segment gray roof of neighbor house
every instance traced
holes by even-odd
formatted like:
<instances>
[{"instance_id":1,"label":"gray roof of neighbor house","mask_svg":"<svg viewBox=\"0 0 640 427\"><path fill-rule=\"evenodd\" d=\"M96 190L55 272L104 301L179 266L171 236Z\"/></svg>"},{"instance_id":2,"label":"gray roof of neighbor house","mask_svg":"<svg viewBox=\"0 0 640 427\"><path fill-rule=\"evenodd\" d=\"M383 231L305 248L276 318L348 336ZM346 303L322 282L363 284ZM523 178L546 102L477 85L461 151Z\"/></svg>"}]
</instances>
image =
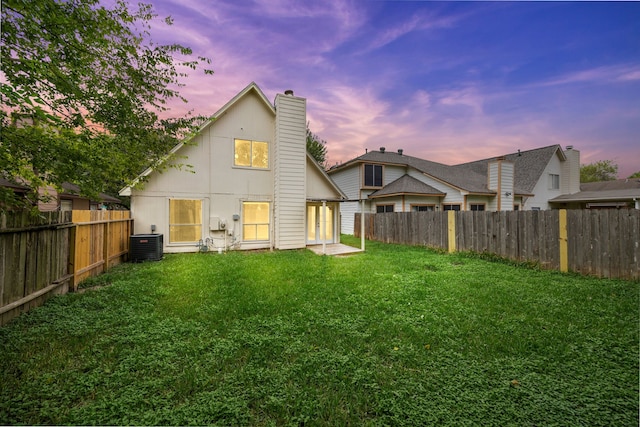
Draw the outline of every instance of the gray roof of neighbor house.
<instances>
[{"instance_id":1,"label":"gray roof of neighbor house","mask_svg":"<svg viewBox=\"0 0 640 427\"><path fill-rule=\"evenodd\" d=\"M463 190L478 194L495 194L495 191L488 189L488 163L499 158L495 157L452 166L426 160L390 151L372 151L330 169L329 174L358 163L372 162L406 166L413 168L438 180ZM546 147L513 153L502 156L505 160L514 162L515 173L514 180L514 193L521 195L531 195L534 187L553 155L559 152L564 159L564 154L559 144Z\"/></svg>"},{"instance_id":2,"label":"gray roof of neighbor house","mask_svg":"<svg viewBox=\"0 0 640 427\"><path fill-rule=\"evenodd\" d=\"M382 188L369 195L370 198L388 197L398 195L408 195L406 194L426 196L424 195L441 196L445 196L446 194L439 190L422 182L406 174Z\"/></svg>"},{"instance_id":3,"label":"gray roof of neighbor house","mask_svg":"<svg viewBox=\"0 0 640 427\"><path fill-rule=\"evenodd\" d=\"M516 193L527 193L531 194L536 184L552 157L558 153L564 160L565 156L559 144L550 146L508 154L501 156L506 160L514 163L514 185ZM493 157L472 162L461 164L454 166L461 174L469 170L479 174L483 174L486 180L488 162L495 160L499 157Z\"/></svg>"},{"instance_id":4,"label":"gray roof of neighbor house","mask_svg":"<svg viewBox=\"0 0 640 427\"><path fill-rule=\"evenodd\" d=\"M15 191L20 192L22 192L30 190L30 187L20 184L13 182L4 178L0 178L0 187L3 187L10 188Z\"/></svg>"},{"instance_id":5,"label":"gray roof of neighbor house","mask_svg":"<svg viewBox=\"0 0 640 427\"><path fill-rule=\"evenodd\" d=\"M607 201L631 201L636 199L640 199L640 179L621 179L612 181L608 181L585 183L580 183L580 192L566 195L562 195L550 200L550 202Z\"/></svg>"},{"instance_id":6,"label":"gray roof of neighbor house","mask_svg":"<svg viewBox=\"0 0 640 427\"><path fill-rule=\"evenodd\" d=\"M75 197L80 198L85 196L80 196L80 187L71 183L65 182L60 185L64 191L59 195L64 196ZM99 199L95 201L106 203L121 203L121 200L105 193L99 193Z\"/></svg>"}]
</instances>

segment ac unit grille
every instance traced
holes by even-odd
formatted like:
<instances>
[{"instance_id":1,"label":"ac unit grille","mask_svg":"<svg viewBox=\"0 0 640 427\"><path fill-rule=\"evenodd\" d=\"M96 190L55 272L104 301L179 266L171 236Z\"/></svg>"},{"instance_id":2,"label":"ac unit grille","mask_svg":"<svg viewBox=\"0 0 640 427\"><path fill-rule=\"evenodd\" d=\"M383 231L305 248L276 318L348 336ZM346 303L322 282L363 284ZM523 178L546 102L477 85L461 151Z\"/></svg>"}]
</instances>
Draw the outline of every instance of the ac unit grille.
<instances>
[{"instance_id":1,"label":"ac unit grille","mask_svg":"<svg viewBox=\"0 0 640 427\"><path fill-rule=\"evenodd\" d=\"M163 234L138 234L130 236L130 258L131 262L154 261L158 261L162 259L163 255Z\"/></svg>"}]
</instances>

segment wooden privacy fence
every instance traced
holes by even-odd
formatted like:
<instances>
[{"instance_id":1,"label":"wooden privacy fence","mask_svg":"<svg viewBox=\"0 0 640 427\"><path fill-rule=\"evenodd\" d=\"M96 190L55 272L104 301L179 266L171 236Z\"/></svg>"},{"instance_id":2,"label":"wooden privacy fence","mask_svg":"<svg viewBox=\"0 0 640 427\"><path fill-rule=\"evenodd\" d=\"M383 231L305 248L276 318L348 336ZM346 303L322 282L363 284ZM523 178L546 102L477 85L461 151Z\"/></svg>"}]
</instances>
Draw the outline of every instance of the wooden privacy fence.
<instances>
[{"instance_id":1,"label":"wooden privacy fence","mask_svg":"<svg viewBox=\"0 0 640 427\"><path fill-rule=\"evenodd\" d=\"M73 286L75 291L80 281L106 271L109 267L119 264L129 252L129 239L132 229L132 220L130 216L130 211L101 211L97 210L91 211L84 210L80 211L73 211L72 220L75 226L73 230L75 243L71 250L70 267L73 271Z\"/></svg>"},{"instance_id":2,"label":"wooden privacy fence","mask_svg":"<svg viewBox=\"0 0 640 427\"><path fill-rule=\"evenodd\" d=\"M425 246L455 251L469 251L492 254L517 261L536 262L544 268L575 272L607 278L640 279L640 211L631 209L614 210L558 210L538 211L466 212L420 212L365 214L365 237L383 242ZM360 214L356 214L354 228L356 237L360 237Z\"/></svg>"},{"instance_id":3,"label":"wooden privacy fence","mask_svg":"<svg viewBox=\"0 0 640 427\"><path fill-rule=\"evenodd\" d=\"M52 295L65 293L69 290L77 290L78 284L87 277L94 276L125 260L129 250L129 238L132 228L132 220L129 211L74 211L41 213L37 218L25 213L14 213L0 215L0 325L4 324L21 313L41 304Z\"/></svg>"}]
</instances>

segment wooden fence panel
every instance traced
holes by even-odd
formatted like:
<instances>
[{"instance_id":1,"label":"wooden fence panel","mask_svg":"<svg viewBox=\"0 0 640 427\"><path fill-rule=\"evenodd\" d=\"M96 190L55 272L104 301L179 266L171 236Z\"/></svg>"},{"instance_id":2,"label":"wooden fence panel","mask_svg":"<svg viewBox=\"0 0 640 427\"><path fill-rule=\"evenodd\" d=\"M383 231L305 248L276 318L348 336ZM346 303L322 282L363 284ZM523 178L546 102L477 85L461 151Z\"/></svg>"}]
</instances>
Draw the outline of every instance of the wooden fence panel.
<instances>
[{"instance_id":1,"label":"wooden fence panel","mask_svg":"<svg viewBox=\"0 0 640 427\"><path fill-rule=\"evenodd\" d=\"M132 229L132 220L129 211L73 211L64 213L54 212L42 213L37 217L32 217L26 212L0 215L0 325L4 324L21 313L41 304L52 295L67 292L69 288L76 290L81 279L99 274L109 267L125 260L129 251L129 239ZM72 224L72 219L80 224Z\"/></svg>"},{"instance_id":2,"label":"wooden fence panel","mask_svg":"<svg viewBox=\"0 0 640 427\"><path fill-rule=\"evenodd\" d=\"M74 291L82 280L95 276L105 271L111 266L116 265L126 259L129 252L129 237L132 231L132 220L130 216L130 211L73 211L73 221L76 226L75 233L75 245L73 249L73 268L74 274L73 285Z\"/></svg>"},{"instance_id":3,"label":"wooden fence panel","mask_svg":"<svg viewBox=\"0 0 640 427\"><path fill-rule=\"evenodd\" d=\"M68 253L66 249L69 245L70 215L57 212L41 213L36 218L27 212L7 213L1 215L0 228L0 325L4 324L24 311L41 304L52 295L67 292L70 277L67 273Z\"/></svg>"},{"instance_id":4,"label":"wooden fence panel","mask_svg":"<svg viewBox=\"0 0 640 427\"><path fill-rule=\"evenodd\" d=\"M560 269L560 215L558 210L542 211L456 212L455 219L456 250L461 251L472 251L480 253L489 253L512 260L535 262L545 269ZM568 270L608 278L640 279L640 211L631 209L615 210L567 210L566 232ZM404 213L365 214L365 238L391 243L419 245L444 249L448 248L448 227L447 212L408 212ZM356 237L360 235L359 214L356 214Z\"/></svg>"}]
</instances>

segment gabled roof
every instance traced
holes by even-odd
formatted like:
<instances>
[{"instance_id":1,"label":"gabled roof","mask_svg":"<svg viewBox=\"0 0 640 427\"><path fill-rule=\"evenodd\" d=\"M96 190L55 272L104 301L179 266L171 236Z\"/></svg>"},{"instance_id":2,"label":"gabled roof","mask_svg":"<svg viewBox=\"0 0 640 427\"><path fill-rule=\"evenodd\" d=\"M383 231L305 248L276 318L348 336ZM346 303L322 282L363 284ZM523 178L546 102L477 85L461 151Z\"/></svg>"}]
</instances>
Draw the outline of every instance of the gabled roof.
<instances>
[{"instance_id":1,"label":"gabled roof","mask_svg":"<svg viewBox=\"0 0 640 427\"><path fill-rule=\"evenodd\" d=\"M398 153L386 151L372 151L330 169L329 174L362 163L378 163L411 167L439 181L464 191L476 194L495 194L495 191L488 189L488 163L500 157L494 157L452 166L426 160ZM514 186L514 192L518 195L531 195L536 184L553 155L559 155L563 161L566 157L559 144L546 147L513 153L502 156L505 160L513 162L515 167Z\"/></svg>"},{"instance_id":2,"label":"gabled roof","mask_svg":"<svg viewBox=\"0 0 640 427\"><path fill-rule=\"evenodd\" d=\"M546 166L554 155L558 155L562 160L566 160L566 156L559 145L552 145L550 146L508 154L502 156L506 161L510 161L514 163L514 191L518 194L531 194L536 184L539 180ZM472 162L461 164L454 166L459 173L463 174L470 171L481 174L486 178L487 174L487 164L491 161L495 161L499 157L493 157Z\"/></svg>"},{"instance_id":3,"label":"gabled roof","mask_svg":"<svg viewBox=\"0 0 640 427\"><path fill-rule=\"evenodd\" d=\"M494 194L495 192L488 190L486 175L483 177L473 172L465 175L460 175L454 172L451 166L418 158L398 153L386 151L371 151L348 162L330 169L329 175L339 170L362 163L377 163L410 167L437 180L464 191Z\"/></svg>"},{"instance_id":4,"label":"gabled roof","mask_svg":"<svg viewBox=\"0 0 640 427\"><path fill-rule=\"evenodd\" d=\"M275 107L271 104L262 91L255 82L252 82L243 89L214 114L202 125L198 131L184 141L180 142L170 150L164 160L168 159L193 138L221 117L237 103L241 99L249 93L254 92L263 103L264 103L265 107L275 115ZM119 196L130 196L132 187L136 185L140 180L151 174L154 169L150 166L136 178L131 185L124 188L119 192Z\"/></svg>"},{"instance_id":5,"label":"gabled roof","mask_svg":"<svg viewBox=\"0 0 640 427\"><path fill-rule=\"evenodd\" d=\"M640 179L618 179L620 180L585 183L580 184L580 192L566 195L562 195L550 200L550 202L578 202L601 201L633 201L640 198Z\"/></svg>"},{"instance_id":6,"label":"gabled roof","mask_svg":"<svg viewBox=\"0 0 640 427\"><path fill-rule=\"evenodd\" d=\"M348 198L345 194L335 183L328 175L324 169L308 151L307 154L307 159L313 166L326 180L336 192L340 196L337 200L345 200Z\"/></svg>"},{"instance_id":7,"label":"gabled roof","mask_svg":"<svg viewBox=\"0 0 640 427\"><path fill-rule=\"evenodd\" d=\"M382 188L369 195L369 198L375 198L388 197L402 195L436 196L440 197L444 197L446 194L429 185L422 182L415 178L406 174Z\"/></svg>"}]
</instances>

